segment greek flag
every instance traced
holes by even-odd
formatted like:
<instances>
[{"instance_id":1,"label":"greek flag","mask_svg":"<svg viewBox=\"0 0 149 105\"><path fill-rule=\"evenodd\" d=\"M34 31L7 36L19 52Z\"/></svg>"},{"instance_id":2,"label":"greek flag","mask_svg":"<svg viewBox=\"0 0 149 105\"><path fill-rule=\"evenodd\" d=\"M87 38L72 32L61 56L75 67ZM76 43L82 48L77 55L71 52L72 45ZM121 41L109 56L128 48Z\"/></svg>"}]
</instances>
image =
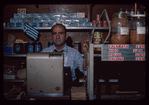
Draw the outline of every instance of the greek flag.
<instances>
[{"instance_id":1,"label":"greek flag","mask_svg":"<svg viewBox=\"0 0 149 105\"><path fill-rule=\"evenodd\" d=\"M39 33L34 27L27 23L26 23L23 29L23 33L24 31L27 35L35 40L38 38L38 33Z\"/></svg>"}]
</instances>

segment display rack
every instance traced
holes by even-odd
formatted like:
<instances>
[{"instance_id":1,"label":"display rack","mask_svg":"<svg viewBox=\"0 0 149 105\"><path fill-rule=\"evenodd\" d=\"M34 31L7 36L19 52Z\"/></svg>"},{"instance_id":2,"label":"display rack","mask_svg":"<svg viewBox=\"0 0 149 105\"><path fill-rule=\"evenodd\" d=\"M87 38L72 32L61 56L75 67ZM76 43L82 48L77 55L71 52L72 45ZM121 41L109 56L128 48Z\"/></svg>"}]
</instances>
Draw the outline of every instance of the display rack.
<instances>
[{"instance_id":1,"label":"display rack","mask_svg":"<svg viewBox=\"0 0 149 105\"><path fill-rule=\"evenodd\" d=\"M89 64L88 68L87 83L87 92L89 99L89 100L93 100L95 98L94 94L93 90L94 92L94 87L93 89L94 85L94 49L95 47L99 47L102 48L102 46L107 40L109 36L111 31L111 27L110 22L106 9L105 8L100 16L100 19L104 13L109 27L108 28L109 31L107 37L104 42L103 44L93 44L92 41L94 30L96 30L96 29L94 26L92 31L91 34L89 44L89 52L88 59L89 63L87 64Z\"/></svg>"},{"instance_id":2,"label":"display rack","mask_svg":"<svg viewBox=\"0 0 149 105\"><path fill-rule=\"evenodd\" d=\"M107 28L101 27L66 27L66 29L71 30L83 30L81 29L86 30L90 30L94 29L103 30L108 30L109 28L108 26ZM5 27L2 29L7 30L21 30L25 27ZM40 30L48 30L52 28L50 27L34 27L35 29Z\"/></svg>"}]
</instances>

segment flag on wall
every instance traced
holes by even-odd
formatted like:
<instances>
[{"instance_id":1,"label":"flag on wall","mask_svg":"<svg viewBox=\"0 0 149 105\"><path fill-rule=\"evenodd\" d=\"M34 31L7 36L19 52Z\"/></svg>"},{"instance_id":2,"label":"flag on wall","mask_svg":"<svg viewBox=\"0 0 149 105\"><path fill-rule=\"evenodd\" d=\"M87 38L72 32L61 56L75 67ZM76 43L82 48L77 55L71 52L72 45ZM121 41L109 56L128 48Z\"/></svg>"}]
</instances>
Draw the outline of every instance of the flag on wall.
<instances>
[{"instance_id":1,"label":"flag on wall","mask_svg":"<svg viewBox=\"0 0 149 105\"><path fill-rule=\"evenodd\" d=\"M39 31L38 31L31 25L27 23L26 23L23 29L23 33L24 31L27 35L35 40L39 37L38 36Z\"/></svg>"}]
</instances>

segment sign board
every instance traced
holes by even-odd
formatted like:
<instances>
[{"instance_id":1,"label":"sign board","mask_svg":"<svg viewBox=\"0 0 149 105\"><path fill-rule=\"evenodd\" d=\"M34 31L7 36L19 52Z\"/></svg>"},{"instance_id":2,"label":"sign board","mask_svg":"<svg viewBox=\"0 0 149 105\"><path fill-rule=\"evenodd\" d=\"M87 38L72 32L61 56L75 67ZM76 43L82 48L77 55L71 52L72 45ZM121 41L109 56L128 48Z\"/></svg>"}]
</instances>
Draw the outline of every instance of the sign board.
<instances>
[{"instance_id":1,"label":"sign board","mask_svg":"<svg viewBox=\"0 0 149 105\"><path fill-rule=\"evenodd\" d=\"M145 58L146 53L145 55L145 44L105 44L102 46L101 57L101 61L143 61L147 60Z\"/></svg>"}]
</instances>

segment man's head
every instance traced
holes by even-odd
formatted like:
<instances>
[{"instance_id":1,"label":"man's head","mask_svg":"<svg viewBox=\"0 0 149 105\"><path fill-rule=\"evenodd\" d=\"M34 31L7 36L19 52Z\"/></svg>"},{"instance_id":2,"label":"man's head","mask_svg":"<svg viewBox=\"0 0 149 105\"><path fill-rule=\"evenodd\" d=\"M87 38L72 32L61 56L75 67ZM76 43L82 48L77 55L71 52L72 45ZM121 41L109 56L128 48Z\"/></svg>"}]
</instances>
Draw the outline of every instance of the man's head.
<instances>
[{"instance_id":1,"label":"man's head","mask_svg":"<svg viewBox=\"0 0 149 105\"><path fill-rule=\"evenodd\" d=\"M64 45L68 37L67 33L66 35L66 30L65 26L64 26L61 24L58 24L54 25L51 29L52 33L52 37L53 41L56 46L60 46Z\"/></svg>"}]
</instances>

